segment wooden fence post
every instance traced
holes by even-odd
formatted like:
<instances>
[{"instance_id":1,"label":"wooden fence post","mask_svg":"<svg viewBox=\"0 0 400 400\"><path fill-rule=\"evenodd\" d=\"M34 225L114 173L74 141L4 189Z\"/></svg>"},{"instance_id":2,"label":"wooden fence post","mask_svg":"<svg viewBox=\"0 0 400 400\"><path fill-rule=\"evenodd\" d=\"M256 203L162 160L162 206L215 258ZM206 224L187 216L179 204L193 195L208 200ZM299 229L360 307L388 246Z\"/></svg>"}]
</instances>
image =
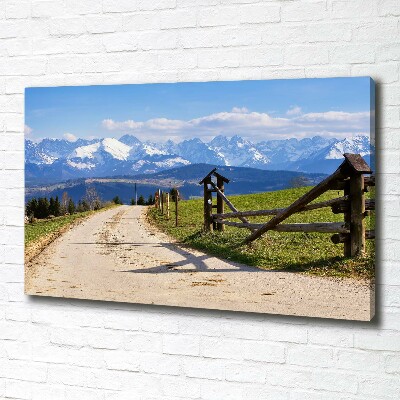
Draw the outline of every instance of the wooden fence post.
<instances>
[{"instance_id":1,"label":"wooden fence post","mask_svg":"<svg viewBox=\"0 0 400 400\"><path fill-rule=\"evenodd\" d=\"M165 194L166 198L166 209L167 219L169 219L170 215L170 207L169 194L168 192Z\"/></svg>"},{"instance_id":2,"label":"wooden fence post","mask_svg":"<svg viewBox=\"0 0 400 400\"><path fill-rule=\"evenodd\" d=\"M352 174L350 178L350 219L350 256L352 257L364 255L365 251L365 206L364 183L364 179L362 174Z\"/></svg>"},{"instance_id":3,"label":"wooden fence post","mask_svg":"<svg viewBox=\"0 0 400 400\"><path fill-rule=\"evenodd\" d=\"M164 214L164 193L162 190L160 195L161 207L161 214Z\"/></svg>"},{"instance_id":4,"label":"wooden fence post","mask_svg":"<svg viewBox=\"0 0 400 400\"><path fill-rule=\"evenodd\" d=\"M351 239L350 234L348 234L344 242L344 256L347 257L351 257L352 254L351 249ZM349 209L345 212L344 213L344 222L351 226L351 207L349 207ZM346 180L345 182L344 191L344 195L349 197L348 198L350 199L350 180Z\"/></svg>"},{"instance_id":5,"label":"wooden fence post","mask_svg":"<svg viewBox=\"0 0 400 400\"><path fill-rule=\"evenodd\" d=\"M207 231L213 231L212 209L212 202L211 181L211 176L208 176L204 181L204 229Z\"/></svg>"},{"instance_id":6,"label":"wooden fence post","mask_svg":"<svg viewBox=\"0 0 400 400\"><path fill-rule=\"evenodd\" d=\"M224 213L224 202L222 197L221 196L217 196L217 213ZM222 194L223 192L224 194L224 183L223 179L219 176L217 176L217 186ZM222 223L217 223L217 230L220 231L224 231L225 225Z\"/></svg>"},{"instance_id":7,"label":"wooden fence post","mask_svg":"<svg viewBox=\"0 0 400 400\"><path fill-rule=\"evenodd\" d=\"M175 226L178 227L178 206L179 196L179 192L177 188L175 191Z\"/></svg>"}]
</instances>

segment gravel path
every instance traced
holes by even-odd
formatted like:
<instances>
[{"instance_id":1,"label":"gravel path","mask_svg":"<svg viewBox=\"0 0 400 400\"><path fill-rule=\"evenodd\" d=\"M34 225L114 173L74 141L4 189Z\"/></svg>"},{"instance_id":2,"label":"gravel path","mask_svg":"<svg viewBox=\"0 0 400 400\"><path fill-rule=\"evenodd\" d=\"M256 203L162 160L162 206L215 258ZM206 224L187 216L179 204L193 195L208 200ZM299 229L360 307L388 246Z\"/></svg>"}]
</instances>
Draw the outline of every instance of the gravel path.
<instances>
[{"instance_id":1,"label":"gravel path","mask_svg":"<svg viewBox=\"0 0 400 400\"><path fill-rule=\"evenodd\" d=\"M26 267L25 290L27 294L36 295L179 306L330 318L368 320L373 316L373 293L369 286L361 282L309 276L297 273L266 271L209 256L201 252L172 243L166 235L147 225L145 218L145 206L121 206L97 214L69 230L50 245Z\"/></svg>"}]
</instances>

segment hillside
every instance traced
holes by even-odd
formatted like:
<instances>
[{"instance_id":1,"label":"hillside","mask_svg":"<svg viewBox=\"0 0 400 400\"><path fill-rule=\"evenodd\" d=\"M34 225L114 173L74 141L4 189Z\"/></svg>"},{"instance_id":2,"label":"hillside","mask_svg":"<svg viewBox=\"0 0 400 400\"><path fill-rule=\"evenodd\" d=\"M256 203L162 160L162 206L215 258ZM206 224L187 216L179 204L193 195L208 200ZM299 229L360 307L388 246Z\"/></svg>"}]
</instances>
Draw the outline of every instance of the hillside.
<instances>
[{"instance_id":1,"label":"hillside","mask_svg":"<svg viewBox=\"0 0 400 400\"><path fill-rule=\"evenodd\" d=\"M26 188L26 198L45 196L57 196L61 197L63 192L67 191L74 201L81 199L89 185L94 186L103 200L111 200L114 196L118 195L124 203L129 203L134 196L134 183L137 184L138 195L142 195L146 198L154 193L159 188L167 190L173 187L178 187L183 198L202 196L203 190L199 182L211 169L217 168L218 172L230 179L230 183L226 185L226 193L230 195L272 191L292 187L298 177L304 177L311 186L324 179L325 175L321 174L307 174L290 171L269 171L252 168L230 167L219 167L207 164L193 164L150 174L142 174L131 176L117 176L106 178L98 178L71 180L63 183Z\"/></svg>"},{"instance_id":2,"label":"hillside","mask_svg":"<svg viewBox=\"0 0 400 400\"><path fill-rule=\"evenodd\" d=\"M149 209L148 215L150 222L156 225L162 230L180 241L190 246L220 257L265 269L297 271L323 276L348 277L359 279L371 279L374 275L374 262L375 258L374 241L367 241L367 257L358 259L343 258L343 244L333 244L330 239L331 234L317 233L285 233L270 231L261 238L253 242L251 246L240 246L243 239L249 234L249 230L230 227L226 227L226 232L202 233L203 215L203 200L188 200L179 203L179 227L175 227L175 216L172 208L170 221L154 207ZM272 192L228 197L239 211L278 208L287 206L309 190L309 186ZM284 222L338 222L343 221L343 214L332 214L330 207L292 215ZM328 191L316 201L321 201L337 197L337 191ZM249 221L264 222L268 221L269 217L248 217ZM367 219L367 229L373 229L374 222L372 217Z\"/></svg>"}]
</instances>

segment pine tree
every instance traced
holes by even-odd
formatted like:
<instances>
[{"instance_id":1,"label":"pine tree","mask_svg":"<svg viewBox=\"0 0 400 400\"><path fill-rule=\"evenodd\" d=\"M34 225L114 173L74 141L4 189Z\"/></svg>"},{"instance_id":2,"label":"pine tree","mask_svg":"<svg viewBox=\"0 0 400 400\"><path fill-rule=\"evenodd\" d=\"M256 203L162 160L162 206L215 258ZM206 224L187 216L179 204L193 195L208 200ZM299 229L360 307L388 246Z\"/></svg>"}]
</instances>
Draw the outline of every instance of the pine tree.
<instances>
[{"instance_id":1,"label":"pine tree","mask_svg":"<svg viewBox=\"0 0 400 400\"><path fill-rule=\"evenodd\" d=\"M33 198L27 202L26 207L26 215L29 217L37 217L37 214L38 202L36 198Z\"/></svg>"},{"instance_id":2,"label":"pine tree","mask_svg":"<svg viewBox=\"0 0 400 400\"><path fill-rule=\"evenodd\" d=\"M139 205L145 205L145 200L143 196L144 195L140 195L137 203Z\"/></svg>"},{"instance_id":3,"label":"pine tree","mask_svg":"<svg viewBox=\"0 0 400 400\"><path fill-rule=\"evenodd\" d=\"M82 200L82 210L85 211L90 211L91 209L90 205L86 200Z\"/></svg>"},{"instance_id":4,"label":"pine tree","mask_svg":"<svg viewBox=\"0 0 400 400\"><path fill-rule=\"evenodd\" d=\"M146 203L148 205L153 205L154 203L153 196L150 194Z\"/></svg>"},{"instance_id":5,"label":"pine tree","mask_svg":"<svg viewBox=\"0 0 400 400\"><path fill-rule=\"evenodd\" d=\"M53 197L50 197L49 206L49 214L51 215L55 215L55 201Z\"/></svg>"},{"instance_id":6,"label":"pine tree","mask_svg":"<svg viewBox=\"0 0 400 400\"><path fill-rule=\"evenodd\" d=\"M121 199L120 199L118 195L116 196L111 200L116 204L120 204L121 205L123 204Z\"/></svg>"},{"instance_id":7,"label":"pine tree","mask_svg":"<svg viewBox=\"0 0 400 400\"><path fill-rule=\"evenodd\" d=\"M55 199L54 210L54 215L56 216L60 216L61 214L61 205L58 197L57 195Z\"/></svg>"},{"instance_id":8,"label":"pine tree","mask_svg":"<svg viewBox=\"0 0 400 400\"><path fill-rule=\"evenodd\" d=\"M70 198L68 204L68 213L71 215L75 213L75 208L76 208L74 203L72 199L73 198Z\"/></svg>"},{"instance_id":9,"label":"pine tree","mask_svg":"<svg viewBox=\"0 0 400 400\"><path fill-rule=\"evenodd\" d=\"M38 199L37 216L35 217L42 219L46 218L50 215L49 212L49 202L47 198L40 198Z\"/></svg>"},{"instance_id":10,"label":"pine tree","mask_svg":"<svg viewBox=\"0 0 400 400\"><path fill-rule=\"evenodd\" d=\"M178 200L180 200L179 193L177 189L178 188L172 188L170 191L171 201L174 202L175 202L175 199L178 193Z\"/></svg>"},{"instance_id":11,"label":"pine tree","mask_svg":"<svg viewBox=\"0 0 400 400\"><path fill-rule=\"evenodd\" d=\"M77 212L83 212L83 207L82 202L80 199L78 202L77 208Z\"/></svg>"}]
</instances>

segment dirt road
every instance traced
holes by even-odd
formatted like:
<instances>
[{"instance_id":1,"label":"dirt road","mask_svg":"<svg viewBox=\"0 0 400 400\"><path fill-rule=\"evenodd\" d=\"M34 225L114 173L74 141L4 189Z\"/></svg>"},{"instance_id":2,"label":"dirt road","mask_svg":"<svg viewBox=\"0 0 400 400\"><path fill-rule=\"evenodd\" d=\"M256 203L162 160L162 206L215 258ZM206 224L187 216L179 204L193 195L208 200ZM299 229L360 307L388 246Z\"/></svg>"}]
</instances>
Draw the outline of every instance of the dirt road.
<instances>
[{"instance_id":1,"label":"dirt road","mask_svg":"<svg viewBox=\"0 0 400 400\"><path fill-rule=\"evenodd\" d=\"M65 233L44 250L39 256L26 266L26 293L35 295L91 299L230 310L347 319L370 320L372 292L368 285L351 280L342 281L326 278L308 276L296 273L266 271L219 259L172 243L168 237L149 226L145 220L145 206L121 206L97 214Z\"/></svg>"}]
</instances>

